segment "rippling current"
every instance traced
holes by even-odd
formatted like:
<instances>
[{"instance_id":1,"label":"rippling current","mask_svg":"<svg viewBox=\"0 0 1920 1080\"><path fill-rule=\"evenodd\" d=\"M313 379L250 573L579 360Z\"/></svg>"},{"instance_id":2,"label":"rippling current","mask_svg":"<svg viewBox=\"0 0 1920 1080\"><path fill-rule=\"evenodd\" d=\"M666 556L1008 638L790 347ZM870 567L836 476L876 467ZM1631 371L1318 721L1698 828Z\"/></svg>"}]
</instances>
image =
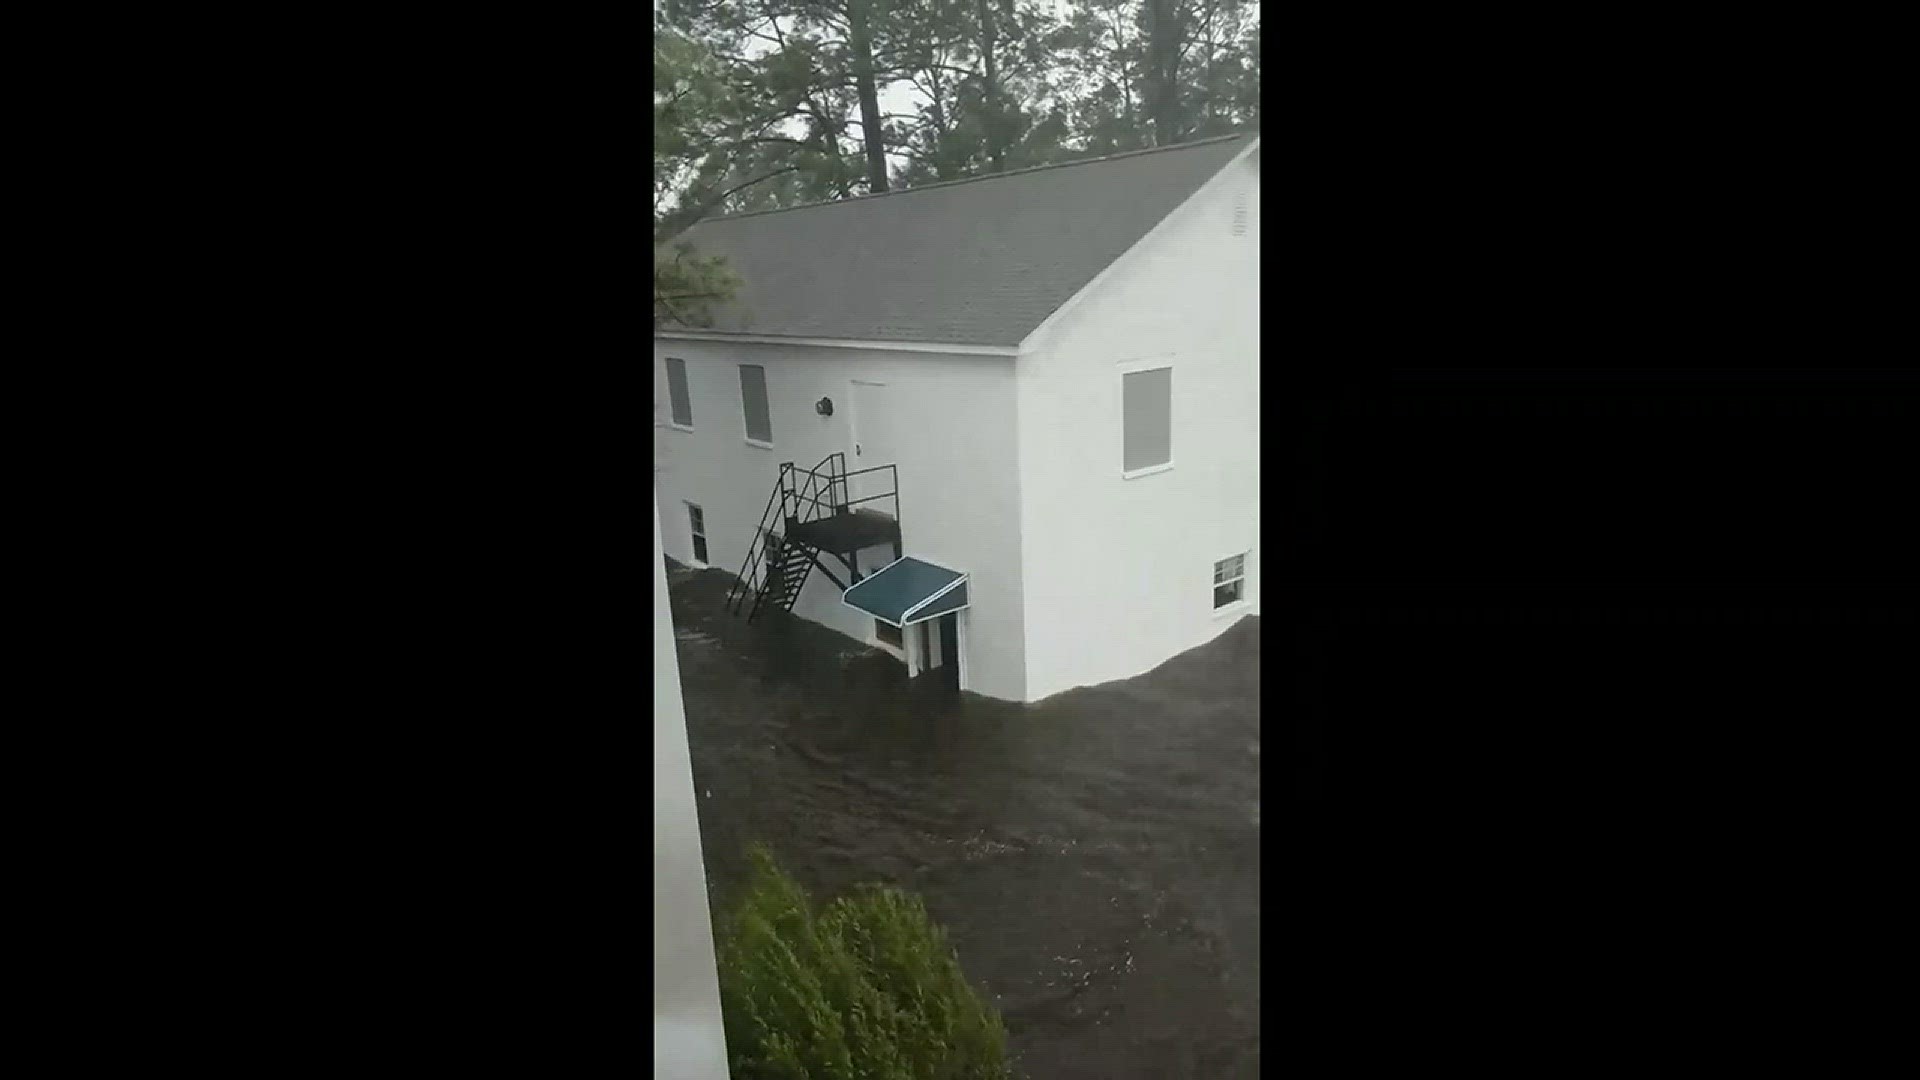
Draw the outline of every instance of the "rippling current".
<instances>
[{"instance_id":1,"label":"rippling current","mask_svg":"<svg viewBox=\"0 0 1920 1080\"><path fill-rule=\"evenodd\" d=\"M822 900L858 882L887 882L917 891L949 933L963 969L1005 1016L1017 1072L1031 1080L1257 1076L1259 1063L1260 628L1258 618L1244 618L1213 642L1131 680L1074 690L1029 706L907 685L903 665L820 626L777 614L748 625L722 608L729 574L674 570L670 582L704 852L715 907L734 895L748 840L767 840L785 866Z\"/></svg>"}]
</instances>

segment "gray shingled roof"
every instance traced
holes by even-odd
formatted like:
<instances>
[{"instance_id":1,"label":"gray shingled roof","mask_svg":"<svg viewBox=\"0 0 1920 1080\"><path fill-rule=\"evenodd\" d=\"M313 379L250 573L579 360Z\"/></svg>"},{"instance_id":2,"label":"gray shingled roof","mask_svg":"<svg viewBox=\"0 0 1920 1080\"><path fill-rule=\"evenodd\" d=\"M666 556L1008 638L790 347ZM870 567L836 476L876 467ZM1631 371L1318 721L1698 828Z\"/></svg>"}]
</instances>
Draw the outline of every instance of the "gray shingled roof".
<instances>
[{"instance_id":1,"label":"gray shingled roof","mask_svg":"<svg viewBox=\"0 0 1920 1080\"><path fill-rule=\"evenodd\" d=\"M735 300L714 310L711 331L811 338L1014 346L1258 137L1252 132L1163 148L796 208L707 219L681 235L702 255L724 255L742 283Z\"/></svg>"}]
</instances>

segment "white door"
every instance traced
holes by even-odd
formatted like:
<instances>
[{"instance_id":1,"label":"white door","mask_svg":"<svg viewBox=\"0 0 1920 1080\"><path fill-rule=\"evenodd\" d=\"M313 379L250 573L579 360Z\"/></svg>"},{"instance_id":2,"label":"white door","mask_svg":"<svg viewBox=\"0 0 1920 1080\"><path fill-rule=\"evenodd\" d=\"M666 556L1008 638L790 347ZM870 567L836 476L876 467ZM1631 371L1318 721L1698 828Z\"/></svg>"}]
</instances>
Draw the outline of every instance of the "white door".
<instances>
[{"instance_id":1,"label":"white door","mask_svg":"<svg viewBox=\"0 0 1920 1080\"><path fill-rule=\"evenodd\" d=\"M896 464L894 452L898 445L892 431L893 415L887 404L887 387L881 383L853 380L851 397L852 406L849 428L852 440L847 459L849 472ZM894 474L891 470L856 475L848 482L854 509L874 511L894 516L896 503L894 498L877 498L865 503L856 500L895 492Z\"/></svg>"}]
</instances>

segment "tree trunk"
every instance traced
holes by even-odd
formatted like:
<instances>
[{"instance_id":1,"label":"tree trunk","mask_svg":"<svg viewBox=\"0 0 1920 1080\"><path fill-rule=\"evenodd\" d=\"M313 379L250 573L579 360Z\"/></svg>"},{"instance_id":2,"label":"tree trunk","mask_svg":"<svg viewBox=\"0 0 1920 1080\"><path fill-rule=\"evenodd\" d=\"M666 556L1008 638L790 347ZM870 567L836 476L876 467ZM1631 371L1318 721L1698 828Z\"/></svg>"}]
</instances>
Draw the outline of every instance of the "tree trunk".
<instances>
[{"instance_id":1,"label":"tree trunk","mask_svg":"<svg viewBox=\"0 0 1920 1080\"><path fill-rule=\"evenodd\" d=\"M948 129L943 102L944 91L939 79L937 71L928 71L929 120L936 138L944 137Z\"/></svg>"},{"instance_id":2,"label":"tree trunk","mask_svg":"<svg viewBox=\"0 0 1920 1080\"><path fill-rule=\"evenodd\" d=\"M1170 146L1178 137L1178 90L1177 71L1180 48L1177 0L1145 0L1145 11L1148 21L1146 106L1156 146Z\"/></svg>"},{"instance_id":3,"label":"tree trunk","mask_svg":"<svg viewBox=\"0 0 1920 1080\"><path fill-rule=\"evenodd\" d=\"M857 93L861 115L862 138L865 148L869 193L876 194L888 191L887 167L880 108L878 103L869 18L869 0L849 0L848 9L850 46Z\"/></svg>"},{"instance_id":4,"label":"tree trunk","mask_svg":"<svg viewBox=\"0 0 1920 1080\"><path fill-rule=\"evenodd\" d=\"M1257 125L1259 121L1259 100L1258 88L1261 66L1260 35L1260 26L1257 22L1252 34L1251 58L1252 78L1255 92L1251 95L1248 112L1253 122Z\"/></svg>"},{"instance_id":5,"label":"tree trunk","mask_svg":"<svg viewBox=\"0 0 1920 1080\"><path fill-rule=\"evenodd\" d=\"M949 125L945 104L945 88L940 81L937 65L931 65L926 72L927 84L925 90L929 97L927 129L931 132L922 136L922 143L927 152L926 160L936 182L958 178L947 160Z\"/></svg>"},{"instance_id":6,"label":"tree trunk","mask_svg":"<svg viewBox=\"0 0 1920 1080\"><path fill-rule=\"evenodd\" d=\"M1206 115L1204 135L1214 135L1213 124L1219 113L1216 104L1218 96L1218 86L1214 78L1214 61L1216 46L1214 25L1215 5L1209 2L1206 10L1204 28L1204 71L1203 84Z\"/></svg>"},{"instance_id":7,"label":"tree trunk","mask_svg":"<svg viewBox=\"0 0 1920 1080\"><path fill-rule=\"evenodd\" d=\"M1127 44L1123 32L1123 20L1117 10L1112 15L1112 27L1115 44L1113 54L1119 77L1119 83L1122 93L1124 126L1129 133L1138 132L1135 119L1133 82L1130 77L1128 59L1126 55Z\"/></svg>"},{"instance_id":8,"label":"tree trunk","mask_svg":"<svg viewBox=\"0 0 1920 1080\"><path fill-rule=\"evenodd\" d=\"M1000 90L996 68L996 31L991 0L976 0L981 36L981 51L984 71L983 104L986 113L985 138L990 172L1004 172L1005 141L1003 119L1000 108Z\"/></svg>"}]
</instances>

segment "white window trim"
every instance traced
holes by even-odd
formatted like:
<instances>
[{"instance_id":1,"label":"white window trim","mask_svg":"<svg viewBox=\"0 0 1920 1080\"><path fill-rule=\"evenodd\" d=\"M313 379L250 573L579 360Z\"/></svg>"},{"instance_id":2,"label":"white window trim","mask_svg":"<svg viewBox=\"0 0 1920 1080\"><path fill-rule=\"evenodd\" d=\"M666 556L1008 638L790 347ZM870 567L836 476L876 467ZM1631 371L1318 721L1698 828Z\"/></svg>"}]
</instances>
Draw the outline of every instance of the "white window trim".
<instances>
[{"instance_id":1,"label":"white window trim","mask_svg":"<svg viewBox=\"0 0 1920 1080\"><path fill-rule=\"evenodd\" d=\"M742 387L741 398L742 411L741 415L743 440L747 445L762 449L771 450L775 448L774 443L770 441L760 441L751 436L747 429L747 401ZM762 373L763 392L766 396L768 416L768 426L771 431L771 396L765 364L753 364L741 362L736 364L736 382L739 370L749 367L758 367Z\"/></svg>"},{"instance_id":2,"label":"white window trim","mask_svg":"<svg viewBox=\"0 0 1920 1080\"><path fill-rule=\"evenodd\" d=\"M693 540L696 536L706 542L709 557L711 557L711 537L704 531L705 519L704 508L687 500L683 500L683 504L687 511L687 522L689 530L689 548L690 564L701 569L711 568L710 562L699 559L698 554L694 549ZM701 511L701 528L696 531L693 527L692 512L695 508Z\"/></svg>"},{"instance_id":3,"label":"white window trim","mask_svg":"<svg viewBox=\"0 0 1920 1080\"><path fill-rule=\"evenodd\" d=\"M666 384L667 397L666 402L668 406L665 426L674 430L691 433L695 430L691 423L681 424L673 415L671 370L668 361L677 361L681 363L687 392L687 401L690 419L692 419L691 398L691 379L686 360L680 357L662 357L662 371Z\"/></svg>"},{"instance_id":4,"label":"white window trim","mask_svg":"<svg viewBox=\"0 0 1920 1080\"><path fill-rule=\"evenodd\" d=\"M1209 600L1211 603L1211 590L1237 581L1241 583L1240 597L1235 601L1212 609L1213 616L1217 618L1243 611L1250 606L1251 551L1231 553L1222 559L1216 560L1215 564L1237 557L1242 559L1240 577L1213 583L1209 590Z\"/></svg>"},{"instance_id":5,"label":"white window trim","mask_svg":"<svg viewBox=\"0 0 1920 1080\"><path fill-rule=\"evenodd\" d=\"M907 628L903 626L894 627L901 632L902 645L897 647L880 638L878 626L885 621L869 614L870 623L869 630L869 644L889 654L903 662L907 662L909 658L905 646L907 639Z\"/></svg>"},{"instance_id":6,"label":"white window trim","mask_svg":"<svg viewBox=\"0 0 1920 1080\"><path fill-rule=\"evenodd\" d=\"M1117 366L1119 428L1121 436L1121 457L1125 461L1125 376L1164 368L1171 371L1175 367L1172 356L1162 356L1152 358L1121 361ZM1176 461L1169 448L1170 458L1165 462L1132 470L1122 470L1121 475L1122 480L1132 480L1172 470ZM1170 380L1169 395L1169 443L1172 439L1173 415L1172 385Z\"/></svg>"},{"instance_id":7,"label":"white window trim","mask_svg":"<svg viewBox=\"0 0 1920 1080\"><path fill-rule=\"evenodd\" d=\"M1250 605L1250 601L1246 598L1244 588L1241 599L1220 607L1212 609L1212 617L1219 618L1245 611Z\"/></svg>"}]
</instances>

